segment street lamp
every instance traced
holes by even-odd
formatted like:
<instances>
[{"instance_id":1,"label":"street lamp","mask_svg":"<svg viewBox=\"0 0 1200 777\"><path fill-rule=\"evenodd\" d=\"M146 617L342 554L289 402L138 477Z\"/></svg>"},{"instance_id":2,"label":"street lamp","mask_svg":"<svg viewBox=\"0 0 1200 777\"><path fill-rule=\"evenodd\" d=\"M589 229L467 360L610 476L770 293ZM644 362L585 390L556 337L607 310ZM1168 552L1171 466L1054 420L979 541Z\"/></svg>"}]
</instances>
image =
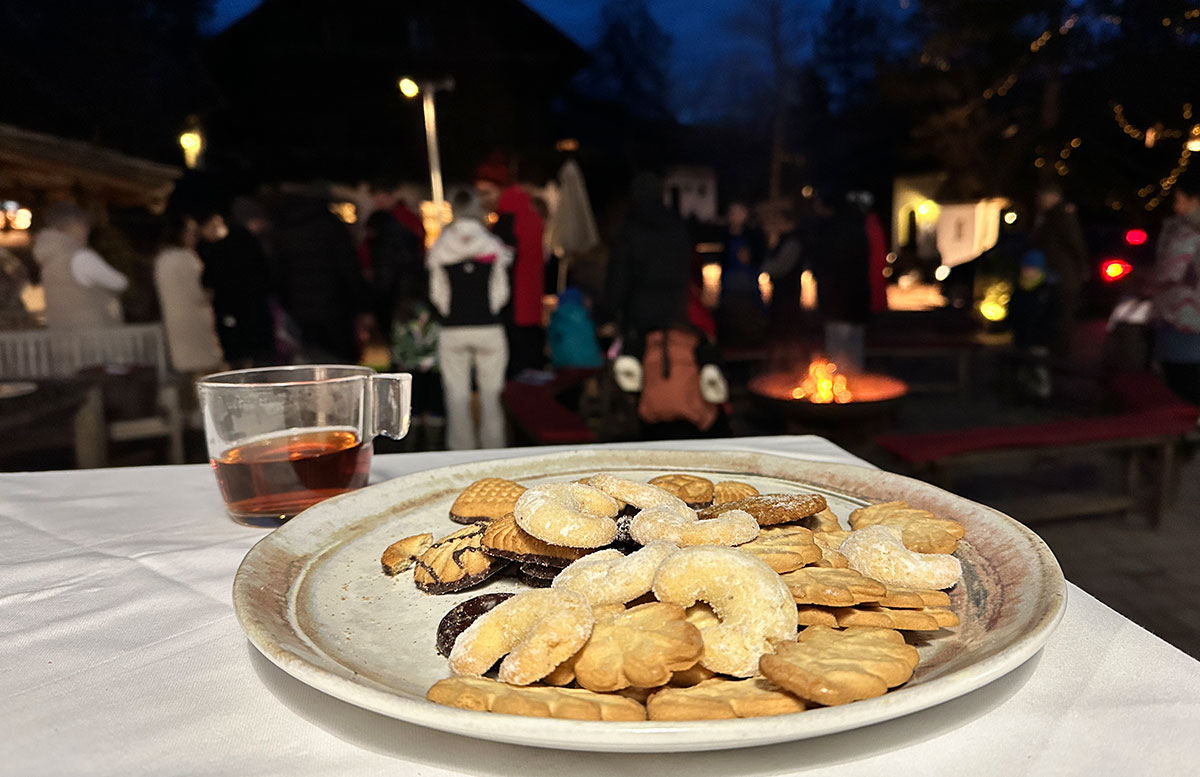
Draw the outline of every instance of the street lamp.
<instances>
[{"instance_id":1,"label":"street lamp","mask_svg":"<svg viewBox=\"0 0 1200 777\"><path fill-rule=\"evenodd\" d=\"M419 86L413 79L406 77L399 79L398 85L400 92L407 98L413 98L419 93Z\"/></svg>"},{"instance_id":2,"label":"street lamp","mask_svg":"<svg viewBox=\"0 0 1200 777\"><path fill-rule=\"evenodd\" d=\"M453 79L447 78L437 81L427 80L419 84L413 79L407 76L399 79L397 86L404 97L411 99L420 94L422 98L423 114L430 170L432 199L436 208L441 208L444 198L443 184L438 147L434 95L438 89L451 90L455 87Z\"/></svg>"}]
</instances>

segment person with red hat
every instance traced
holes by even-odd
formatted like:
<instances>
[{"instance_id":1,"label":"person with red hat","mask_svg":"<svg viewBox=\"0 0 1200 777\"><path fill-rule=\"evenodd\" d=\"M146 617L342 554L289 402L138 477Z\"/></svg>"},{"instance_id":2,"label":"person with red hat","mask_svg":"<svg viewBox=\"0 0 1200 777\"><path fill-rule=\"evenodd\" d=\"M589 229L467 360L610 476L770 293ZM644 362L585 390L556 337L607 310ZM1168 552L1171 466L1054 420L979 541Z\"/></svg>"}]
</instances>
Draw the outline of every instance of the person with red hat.
<instances>
[{"instance_id":1,"label":"person with red hat","mask_svg":"<svg viewBox=\"0 0 1200 777\"><path fill-rule=\"evenodd\" d=\"M494 155L477 168L475 186L483 206L498 216L492 231L513 250L515 259L512 268L512 297L507 324L510 357L508 373L513 376L526 369L542 369L545 365L542 301L544 286L543 221L535 209L530 196L512 181L508 165L500 155Z\"/></svg>"}]
</instances>

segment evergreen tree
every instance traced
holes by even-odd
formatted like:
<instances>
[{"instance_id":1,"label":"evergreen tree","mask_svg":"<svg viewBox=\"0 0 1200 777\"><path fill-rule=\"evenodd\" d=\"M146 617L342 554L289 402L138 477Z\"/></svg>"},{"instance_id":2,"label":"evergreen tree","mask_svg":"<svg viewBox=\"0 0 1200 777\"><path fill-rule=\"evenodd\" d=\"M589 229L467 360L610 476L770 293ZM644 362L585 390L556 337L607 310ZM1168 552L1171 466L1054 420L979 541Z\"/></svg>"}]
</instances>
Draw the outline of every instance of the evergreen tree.
<instances>
[{"instance_id":1,"label":"evergreen tree","mask_svg":"<svg viewBox=\"0 0 1200 777\"><path fill-rule=\"evenodd\" d=\"M644 121L669 121L674 118L670 107L671 89L669 65L672 40L650 14L645 0L607 0L601 10L601 37L592 51L593 63L578 76L577 84L580 91L595 100L622 104L637 118Z\"/></svg>"}]
</instances>

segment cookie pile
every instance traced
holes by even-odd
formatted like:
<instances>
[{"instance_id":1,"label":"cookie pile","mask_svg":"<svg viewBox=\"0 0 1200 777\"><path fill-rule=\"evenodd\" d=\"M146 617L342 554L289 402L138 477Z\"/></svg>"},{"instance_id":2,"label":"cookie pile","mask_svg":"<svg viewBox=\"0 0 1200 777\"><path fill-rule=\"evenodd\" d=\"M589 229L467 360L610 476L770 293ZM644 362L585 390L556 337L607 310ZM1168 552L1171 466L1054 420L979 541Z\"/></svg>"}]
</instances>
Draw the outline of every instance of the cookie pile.
<instances>
[{"instance_id":1,"label":"cookie pile","mask_svg":"<svg viewBox=\"0 0 1200 777\"><path fill-rule=\"evenodd\" d=\"M504 571L532 587L521 594L487 593L458 605L441 621L436 640L452 674L427 691L430 701L466 709L534 716L598 720L685 720L767 716L872 698L910 679L919 655L900 632L928 632L959 624L946 592L962 575L953 551L963 534L962 525L895 501L852 511L847 532L817 494L759 494L752 485L733 481L715 483L693 474L670 473L642 483L601 473L581 481L531 486L493 478L474 482L453 503L450 519L469 524L439 540L425 533L390 544L381 560L385 573L395 575L411 566L417 586L430 595L462 591Z\"/></svg>"}]
</instances>

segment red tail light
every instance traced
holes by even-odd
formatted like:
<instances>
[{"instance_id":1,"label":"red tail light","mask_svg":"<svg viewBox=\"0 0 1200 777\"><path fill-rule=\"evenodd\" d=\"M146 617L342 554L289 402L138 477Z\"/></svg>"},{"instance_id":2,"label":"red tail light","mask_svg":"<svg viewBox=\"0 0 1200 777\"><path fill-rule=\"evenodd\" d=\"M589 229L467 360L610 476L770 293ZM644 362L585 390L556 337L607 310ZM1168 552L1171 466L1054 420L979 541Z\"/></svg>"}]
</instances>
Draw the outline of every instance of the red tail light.
<instances>
[{"instance_id":1,"label":"red tail light","mask_svg":"<svg viewBox=\"0 0 1200 777\"><path fill-rule=\"evenodd\" d=\"M1141 229L1130 229L1125 234L1125 241L1132 246L1139 246L1144 244L1148 238L1147 232Z\"/></svg>"},{"instance_id":2,"label":"red tail light","mask_svg":"<svg viewBox=\"0 0 1200 777\"><path fill-rule=\"evenodd\" d=\"M1100 272L1102 279L1106 282L1116 282L1128 276L1132 270L1132 266L1127 262L1121 259L1107 259L1102 262L1100 266Z\"/></svg>"}]
</instances>

